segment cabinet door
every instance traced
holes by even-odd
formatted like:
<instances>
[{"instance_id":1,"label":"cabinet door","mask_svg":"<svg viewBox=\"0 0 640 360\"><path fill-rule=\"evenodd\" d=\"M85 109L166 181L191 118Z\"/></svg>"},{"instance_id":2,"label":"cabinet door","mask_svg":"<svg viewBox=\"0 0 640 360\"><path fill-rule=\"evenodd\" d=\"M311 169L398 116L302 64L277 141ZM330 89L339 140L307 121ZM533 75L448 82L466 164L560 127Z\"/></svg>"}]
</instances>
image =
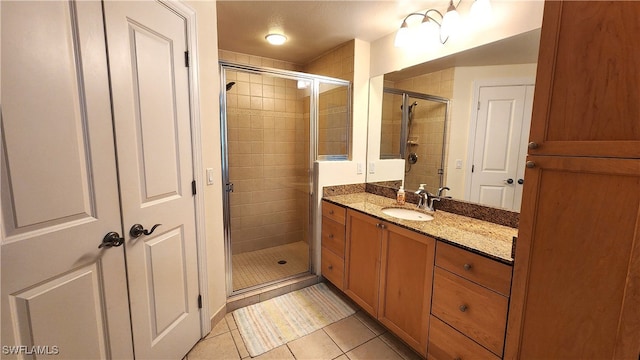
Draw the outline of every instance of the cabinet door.
<instances>
[{"instance_id":1,"label":"cabinet door","mask_svg":"<svg viewBox=\"0 0 640 360\"><path fill-rule=\"evenodd\" d=\"M377 317L378 301L381 234L380 228L382 221L352 210L347 210L347 229L345 261L345 293L372 316Z\"/></svg>"},{"instance_id":2,"label":"cabinet door","mask_svg":"<svg viewBox=\"0 0 640 360\"><path fill-rule=\"evenodd\" d=\"M530 150L529 155L549 154L640 158L640 70L640 39L637 35L640 31L640 2L630 1L548 1L545 5L530 137L530 141L537 143L538 148Z\"/></svg>"},{"instance_id":3,"label":"cabinet door","mask_svg":"<svg viewBox=\"0 0 640 360\"><path fill-rule=\"evenodd\" d=\"M435 239L392 225L384 225L387 230L383 233L380 278L380 294L378 318L381 322L422 355L426 356L426 351L429 321L429 310L431 302L431 295L435 249Z\"/></svg>"},{"instance_id":4,"label":"cabinet door","mask_svg":"<svg viewBox=\"0 0 640 360\"><path fill-rule=\"evenodd\" d=\"M527 159L535 164L534 168L527 169L524 199L514 266L514 276L507 337L506 358L539 359L581 358L602 359L622 358L637 359L640 351L640 314L638 310L640 297L640 160L546 157L531 156Z\"/></svg>"}]
</instances>

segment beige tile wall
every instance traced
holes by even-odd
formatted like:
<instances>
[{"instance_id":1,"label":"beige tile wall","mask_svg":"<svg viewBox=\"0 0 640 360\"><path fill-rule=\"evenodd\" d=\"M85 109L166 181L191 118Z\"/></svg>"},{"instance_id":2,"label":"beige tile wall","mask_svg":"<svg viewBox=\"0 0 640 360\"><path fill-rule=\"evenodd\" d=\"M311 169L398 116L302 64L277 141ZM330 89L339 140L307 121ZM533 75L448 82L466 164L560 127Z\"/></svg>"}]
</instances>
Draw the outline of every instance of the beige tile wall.
<instances>
[{"instance_id":1,"label":"beige tile wall","mask_svg":"<svg viewBox=\"0 0 640 360\"><path fill-rule=\"evenodd\" d=\"M410 139L417 141L419 145L407 147L407 152L415 152L418 156L418 163L406 167L405 178L405 189L414 190L422 183L426 183L428 191L435 193L439 186L440 177L438 173L441 163L445 114L446 105L439 103L412 98L411 103L416 100L419 104L414 107ZM411 78L393 83L393 87L420 93L439 96L451 99L453 95L453 89L454 67L444 70ZM400 106L402 102L401 96L393 96L391 123L396 124L401 121ZM400 126L392 126L392 141L399 141L400 135ZM392 144L395 150L399 146L396 142Z\"/></svg>"},{"instance_id":2,"label":"beige tile wall","mask_svg":"<svg viewBox=\"0 0 640 360\"><path fill-rule=\"evenodd\" d=\"M236 254L299 241L307 241L309 199L308 194L308 150L309 146L308 111L305 107L306 90L298 90L296 81L265 75L258 75L233 70L226 72L227 82L237 82L227 94L227 111L229 166L230 179L234 186L234 192L230 194L231 212L232 253ZM292 70L300 70L299 66L290 63L225 51L220 51L220 58L241 63Z\"/></svg>"},{"instance_id":3,"label":"beige tile wall","mask_svg":"<svg viewBox=\"0 0 640 360\"><path fill-rule=\"evenodd\" d=\"M338 88L325 91L321 88L319 103L318 136L318 155L325 155L348 154L347 141L351 119L348 109L346 88ZM351 40L313 60L304 66L304 72L353 81L354 73L354 61L355 41Z\"/></svg>"}]
</instances>

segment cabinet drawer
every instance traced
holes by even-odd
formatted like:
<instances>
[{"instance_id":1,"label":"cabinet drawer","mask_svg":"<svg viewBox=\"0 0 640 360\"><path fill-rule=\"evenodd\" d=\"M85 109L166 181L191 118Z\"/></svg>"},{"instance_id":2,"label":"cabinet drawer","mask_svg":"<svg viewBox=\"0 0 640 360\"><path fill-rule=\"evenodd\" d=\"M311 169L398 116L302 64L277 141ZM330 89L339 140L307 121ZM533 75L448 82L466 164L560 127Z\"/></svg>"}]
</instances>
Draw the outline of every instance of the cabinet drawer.
<instances>
[{"instance_id":1,"label":"cabinet drawer","mask_svg":"<svg viewBox=\"0 0 640 360\"><path fill-rule=\"evenodd\" d=\"M331 219L343 225L345 224L346 214L346 209L338 205L333 204L323 200L322 205L322 215Z\"/></svg>"},{"instance_id":2,"label":"cabinet drawer","mask_svg":"<svg viewBox=\"0 0 640 360\"><path fill-rule=\"evenodd\" d=\"M502 294L506 296L510 295L512 268L511 266L498 262L442 242L438 242L436 253L436 265L440 267L465 278Z\"/></svg>"},{"instance_id":3,"label":"cabinet drawer","mask_svg":"<svg viewBox=\"0 0 640 360\"><path fill-rule=\"evenodd\" d=\"M331 251L326 248L327 247L322 247L321 256L321 274L328 280L341 290L343 290L344 278L344 261Z\"/></svg>"},{"instance_id":4,"label":"cabinet drawer","mask_svg":"<svg viewBox=\"0 0 640 360\"><path fill-rule=\"evenodd\" d=\"M327 217L323 217L322 222L322 231L321 235L322 239L322 246L332 251L341 258L344 258L345 242L345 226L334 221Z\"/></svg>"},{"instance_id":5,"label":"cabinet drawer","mask_svg":"<svg viewBox=\"0 0 640 360\"><path fill-rule=\"evenodd\" d=\"M508 298L440 268L435 266L432 314L501 357L503 352L508 304Z\"/></svg>"},{"instance_id":6,"label":"cabinet drawer","mask_svg":"<svg viewBox=\"0 0 640 360\"><path fill-rule=\"evenodd\" d=\"M445 360L456 359L465 360L469 359L480 360L499 360L500 358L464 335L449 326L434 316L430 316L430 323L428 348L428 354L427 358L430 360Z\"/></svg>"}]
</instances>

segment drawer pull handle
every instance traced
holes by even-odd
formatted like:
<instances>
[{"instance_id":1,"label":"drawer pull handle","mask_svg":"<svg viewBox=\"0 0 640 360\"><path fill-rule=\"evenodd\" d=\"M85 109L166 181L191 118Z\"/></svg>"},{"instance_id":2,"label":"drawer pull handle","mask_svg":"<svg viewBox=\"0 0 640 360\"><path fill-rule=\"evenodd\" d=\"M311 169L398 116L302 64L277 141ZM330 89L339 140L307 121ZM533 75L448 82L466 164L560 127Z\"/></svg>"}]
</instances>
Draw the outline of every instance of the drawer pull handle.
<instances>
[{"instance_id":1,"label":"drawer pull handle","mask_svg":"<svg viewBox=\"0 0 640 360\"><path fill-rule=\"evenodd\" d=\"M462 312L466 312L468 308L468 306L466 305L461 305L460 304L459 309Z\"/></svg>"},{"instance_id":2,"label":"drawer pull handle","mask_svg":"<svg viewBox=\"0 0 640 360\"><path fill-rule=\"evenodd\" d=\"M333 210L329 210L329 214L332 215L334 214L334 211Z\"/></svg>"},{"instance_id":3,"label":"drawer pull handle","mask_svg":"<svg viewBox=\"0 0 640 360\"><path fill-rule=\"evenodd\" d=\"M465 263L463 266L464 270L469 271L471 270L472 266L471 264Z\"/></svg>"},{"instance_id":4,"label":"drawer pull handle","mask_svg":"<svg viewBox=\"0 0 640 360\"><path fill-rule=\"evenodd\" d=\"M328 237L330 239L331 239L335 236L333 234L329 234Z\"/></svg>"},{"instance_id":5,"label":"drawer pull handle","mask_svg":"<svg viewBox=\"0 0 640 360\"><path fill-rule=\"evenodd\" d=\"M333 265L329 265L328 268L330 270L334 269L333 268Z\"/></svg>"},{"instance_id":6,"label":"drawer pull handle","mask_svg":"<svg viewBox=\"0 0 640 360\"><path fill-rule=\"evenodd\" d=\"M377 222L376 227L383 229L387 228L386 227L386 225L381 223L378 223Z\"/></svg>"}]
</instances>

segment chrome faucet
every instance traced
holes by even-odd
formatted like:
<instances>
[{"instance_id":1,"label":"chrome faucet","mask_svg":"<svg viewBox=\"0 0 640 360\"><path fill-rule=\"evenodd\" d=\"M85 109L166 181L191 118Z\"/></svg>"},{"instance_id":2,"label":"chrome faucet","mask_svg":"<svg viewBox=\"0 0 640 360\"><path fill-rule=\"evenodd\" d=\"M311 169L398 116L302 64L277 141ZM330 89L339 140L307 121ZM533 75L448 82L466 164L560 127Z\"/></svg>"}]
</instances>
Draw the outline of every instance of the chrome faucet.
<instances>
[{"instance_id":1,"label":"chrome faucet","mask_svg":"<svg viewBox=\"0 0 640 360\"><path fill-rule=\"evenodd\" d=\"M415 190L415 194L419 196L419 198L417 206L419 209L428 209L429 197L430 194L426 191L424 187L427 184L420 184L420 188L416 191Z\"/></svg>"},{"instance_id":2,"label":"chrome faucet","mask_svg":"<svg viewBox=\"0 0 640 360\"><path fill-rule=\"evenodd\" d=\"M443 191L450 191L450 188L446 186L442 187L440 187L437 194L438 198L441 198L442 196Z\"/></svg>"},{"instance_id":3,"label":"chrome faucet","mask_svg":"<svg viewBox=\"0 0 640 360\"><path fill-rule=\"evenodd\" d=\"M434 203L434 201L441 201L443 191L447 190L448 192L451 188L444 186L446 187L440 187L438 190L437 195L428 194L428 202L427 209L435 212Z\"/></svg>"}]
</instances>

